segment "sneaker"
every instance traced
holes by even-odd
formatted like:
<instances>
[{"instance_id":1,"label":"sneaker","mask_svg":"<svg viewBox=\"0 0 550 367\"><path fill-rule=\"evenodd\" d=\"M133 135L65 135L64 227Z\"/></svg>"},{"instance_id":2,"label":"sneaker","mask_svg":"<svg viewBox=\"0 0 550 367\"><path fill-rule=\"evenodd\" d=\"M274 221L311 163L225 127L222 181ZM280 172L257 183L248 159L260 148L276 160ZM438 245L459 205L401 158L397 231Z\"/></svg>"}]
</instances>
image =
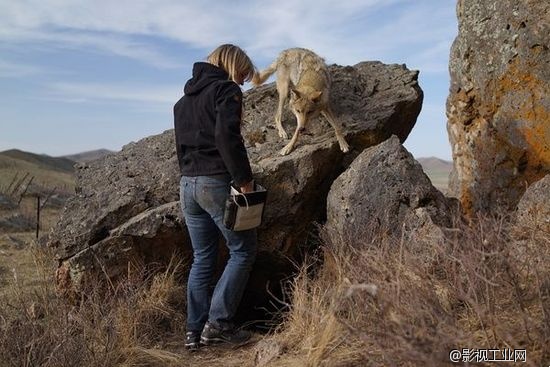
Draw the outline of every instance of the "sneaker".
<instances>
[{"instance_id":1,"label":"sneaker","mask_svg":"<svg viewBox=\"0 0 550 367\"><path fill-rule=\"evenodd\" d=\"M241 330L233 328L224 330L216 327L207 321L200 337L200 340L203 344L208 345L226 343L224 344L240 345L244 344L250 340L251 336L251 332L245 330Z\"/></svg>"},{"instance_id":2,"label":"sneaker","mask_svg":"<svg viewBox=\"0 0 550 367\"><path fill-rule=\"evenodd\" d=\"M185 337L185 348L188 349L194 350L199 348L201 339L201 335L199 331L187 331Z\"/></svg>"}]
</instances>

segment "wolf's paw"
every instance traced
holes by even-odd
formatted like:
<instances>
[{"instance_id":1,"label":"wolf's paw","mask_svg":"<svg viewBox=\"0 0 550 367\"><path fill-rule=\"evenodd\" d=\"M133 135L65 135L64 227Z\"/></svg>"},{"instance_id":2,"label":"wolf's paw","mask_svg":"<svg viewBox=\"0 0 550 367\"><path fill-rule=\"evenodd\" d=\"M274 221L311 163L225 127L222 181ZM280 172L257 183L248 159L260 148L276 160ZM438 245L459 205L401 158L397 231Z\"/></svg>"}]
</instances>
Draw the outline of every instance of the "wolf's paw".
<instances>
[{"instance_id":1,"label":"wolf's paw","mask_svg":"<svg viewBox=\"0 0 550 367\"><path fill-rule=\"evenodd\" d=\"M282 130L279 130L279 137L286 140L288 139L288 133L287 135L286 131Z\"/></svg>"},{"instance_id":2,"label":"wolf's paw","mask_svg":"<svg viewBox=\"0 0 550 367\"><path fill-rule=\"evenodd\" d=\"M345 153L349 152L349 145L345 141L341 143L340 142L340 147L341 151Z\"/></svg>"},{"instance_id":3,"label":"wolf's paw","mask_svg":"<svg viewBox=\"0 0 550 367\"><path fill-rule=\"evenodd\" d=\"M280 150L280 155L284 155L283 156L287 155L291 152L293 147L289 144L290 145L286 145L283 149Z\"/></svg>"}]
</instances>

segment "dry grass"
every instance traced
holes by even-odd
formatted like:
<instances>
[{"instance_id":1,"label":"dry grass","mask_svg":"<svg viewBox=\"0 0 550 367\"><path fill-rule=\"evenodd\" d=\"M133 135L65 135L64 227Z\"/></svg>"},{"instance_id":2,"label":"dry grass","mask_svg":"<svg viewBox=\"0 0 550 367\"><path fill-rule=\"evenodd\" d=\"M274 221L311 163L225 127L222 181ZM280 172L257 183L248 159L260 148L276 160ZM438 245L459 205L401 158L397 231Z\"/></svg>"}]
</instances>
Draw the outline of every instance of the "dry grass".
<instances>
[{"instance_id":1,"label":"dry grass","mask_svg":"<svg viewBox=\"0 0 550 367\"><path fill-rule=\"evenodd\" d=\"M204 348L195 354L183 350L185 292L181 269L186 267L174 260L168 270L128 271L129 276L115 286L98 286L109 282L99 282L74 304L57 295L53 286L53 264L47 251L31 248L40 286L29 290L15 277L11 276L5 302L0 303L0 366L253 366L255 352L257 362L269 366L436 366L448 365L450 349L527 349L527 366L549 365L550 324L550 234L531 228L516 228L501 218L479 218L468 225L462 224L444 240L426 242L422 251L418 251L419 245L406 239L378 235L367 230L333 244L324 233L322 266L316 258L306 262L290 285L289 311L278 330L257 345L235 350ZM273 348L268 360L258 357L270 353L259 349L260 345Z\"/></svg>"},{"instance_id":2,"label":"dry grass","mask_svg":"<svg viewBox=\"0 0 550 367\"><path fill-rule=\"evenodd\" d=\"M271 337L271 342L280 344L286 352L268 366L298 365L305 366L437 366L450 364L449 353L451 349L527 349L527 363L521 364L532 366L549 365L550 354L550 234L527 228L515 228L502 218L479 218L468 226L462 224L442 242L425 243L429 248L417 252L417 245L402 238L381 237L367 231L334 243L325 240L325 263L316 277L309 276L306 266L294 281L290 312L279 333Z\"/></svg>"},{"instance_id":3,"label":"dry grass","mask_svg":"<svg viewBox=\"0 0 550 367\"><path fill-rule=\"evenodd\" d=\"M150 357L153 351L174 335L182 335L182 303L183 291L175 276L180 265L176 264L165 271L155 275L129 278L114 288L94 287L75 303L70 303L58 296L53 288L53 268L49 262L52 255L35 249L36 268L43 280L41 286L29 292L18 283L18 279L14 277L7 293L8 302L0 306L0 357L1 365L16 366L127 366L148 365L167 365L159 354Z\"/></svg>"},{"instance_id":4,"label":"dry grass","mask_svg":"<svg viewBox=\"0 0 550 367\"><path fill-rule=\"evenodd\" d=\"M214 350L191 354L183 349L185 298L184 280L182 274L183 264L174 260L168 268L160 271L151 267L146 271L129 271L127 277L115 285L104 279L99 279L76 300L69 300L57 293L54 287L54 272L53 255L49 251L32 246L29 250L35 262L35 278L40 278L39 286L31 289L22 284L19 275L12 276L3 294L6 301L0 304L0 366L40 366L49 367L80 366L84 367L107 366L219 366L222 359L229 359L225 366L243 366L243 360L250 361L251 355L249 350Z\"/></svg>"}]
</instances>

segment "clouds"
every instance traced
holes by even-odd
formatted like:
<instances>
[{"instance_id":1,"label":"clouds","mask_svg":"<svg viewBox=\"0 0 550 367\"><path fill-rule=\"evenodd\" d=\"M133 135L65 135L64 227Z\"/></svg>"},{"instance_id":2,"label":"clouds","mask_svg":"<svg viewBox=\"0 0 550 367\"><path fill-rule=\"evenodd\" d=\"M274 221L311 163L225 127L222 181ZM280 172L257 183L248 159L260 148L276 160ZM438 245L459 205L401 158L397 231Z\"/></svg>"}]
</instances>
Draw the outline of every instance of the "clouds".
<instances>
[{"instance_id":1,"label":"clouds","mask_svg":"<svg viewBox=\"0 0 550 367\"><path fill-rule=\"evenodd\" d=\"M34 145L20 139L32 137L19 132L22 127L40 132L41 144L49 141L48 149L56 145L60 150L69 138L56 143L55 127L51 132L42 125L70 126L75 132L94 123L103 126L116 126L120 129L108 138L98 130L86 130L86 149L105 148L118 149L123 142L172 127L171 106L181 96L183 84L189 76L192 63L204 57L216 46L223 43L234 43L244 48L260 69L268 65L282 49L293 47L305 47L314 50L328 62L345 65L367 60L379 60L386 63L406 63L409 68L419 70L426 103L440 107L424 109L412 134L419 134L415 141L422 142L424 136L433 132L430 126L445 119L443 106L448 83L447 69L449 49L457 29L453 2L448 0L348 0L344 1L322 0L236 0L230 1L164 0L0 0L0 99L4 104L0 110L0 119L10 126L2 131L3 135L13 137L11 147L25 147ZM0 143L0 150L10 148L8 140ZM69 152L79 151L74 143ZM133 125L126 122L130 113ZM423 125L422 119L431 121ZM438 140L447 141L443 135Z\"/></svg>"},{"instance_id":2,"label":"clouds","mask_svg":"<svg viewBox=\"0 0 550 367\"><path fill-rule=\"evenodd\" d=\"M0 78L15 78L31 76L39 73L44 71L40 67L31 65L26 65L12 62L0 59Z\"/></svg>"},{"instance_id":3,"label":"clouds","mask_svg":"<svg viewBox=\"0 0 550 367\"><path fill-rule=\"evenodd\" d=\"M48 99L71 103L102 103L109 101L123 103L129 102L141 104L144 103L151 105L160 105L166 108L170 108L173 103L181 96L179 85L168 85L164 86L143 84L142 85L129 83L125 84L116 83L75 83L61 82L50 85L47 95Z\"/></svg>"},{"instance_id":4,"label":"clouds","mask_svg":"<svg viewBox=\"0 0 550 367\"><path fill-rule=\"evenodd\" d=\"M133 31L131 26L123 26L124 18L119 22L110 14L107 22L86 21L86 19L94 20L94 15L71 17L71 11L64 16L55 12L55 8L42 12L38 9L27 9L21 6L24 2L8 8L8 12L0 14L0 39L6 47L17 45L25 45L30 48L42 48L46 46L51 49L94 50L103 54L119 56L139 61L157 68L174 68L181 67L181 63L161 51L152 43L147 43L137 38L134 34L140 34L139 28Z\"/></svg>"},{"instance_id":5,"label":"clouds","mask_svg":"<svg viewBox=\"0 0 550 367\"><path fill-rule=\"evenodd\" d=\"M416 46L440 41L450 37L452 24L446 25L453 15L439 1L383 0L341 1L318 0L238 1L213 1L206 3L200 1L136 0L132 1L78 0L20 0L2 5L3 11L0 17L0 40L7 42L47 42L68 47L92 47L104 52L134 59L156 67L177 67L178 63L164 51L155 48L154 44L137 41L137 37L148 36L176 41L188 47L209 49L223 42L235 42L261 58L269 58L284 48L298 46L312 48L332 62L347 64L369 59L392 59L403 48L410 48L412 52ZM425 19L429 16L435 18L427 28Z\"/></svg>"}]
</instances>

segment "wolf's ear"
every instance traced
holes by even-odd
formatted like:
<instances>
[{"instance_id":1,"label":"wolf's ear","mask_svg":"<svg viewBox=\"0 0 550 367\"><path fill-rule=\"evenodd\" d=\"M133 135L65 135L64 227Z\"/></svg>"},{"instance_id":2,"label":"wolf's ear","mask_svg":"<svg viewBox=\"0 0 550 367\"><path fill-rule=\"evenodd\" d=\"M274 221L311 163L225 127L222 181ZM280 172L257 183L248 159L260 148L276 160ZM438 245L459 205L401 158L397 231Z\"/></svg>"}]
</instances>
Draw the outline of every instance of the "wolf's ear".
<instances>
[{"instance_id":1,"label":"wolf's ear","mask_svg":"<svg viewBox=\"0 0 550 367\"><path fill-rule=\"evenodd\" d=\"M299 99L301 96L300 92L294 88L291 88L290 90L291 94L291 98L294 99Z\"/></svg>"},{"instance_id":2,"label":"wolf's ear","mask_svg":"<svg viewBox=\"0 0 550 367\"><path fill-rule=\"evenodd\" d=\"M316 91L310 94L310 100L315 103L319 101L319 100L322 95L323 91Z\"/></svg>"}]
</instances>

